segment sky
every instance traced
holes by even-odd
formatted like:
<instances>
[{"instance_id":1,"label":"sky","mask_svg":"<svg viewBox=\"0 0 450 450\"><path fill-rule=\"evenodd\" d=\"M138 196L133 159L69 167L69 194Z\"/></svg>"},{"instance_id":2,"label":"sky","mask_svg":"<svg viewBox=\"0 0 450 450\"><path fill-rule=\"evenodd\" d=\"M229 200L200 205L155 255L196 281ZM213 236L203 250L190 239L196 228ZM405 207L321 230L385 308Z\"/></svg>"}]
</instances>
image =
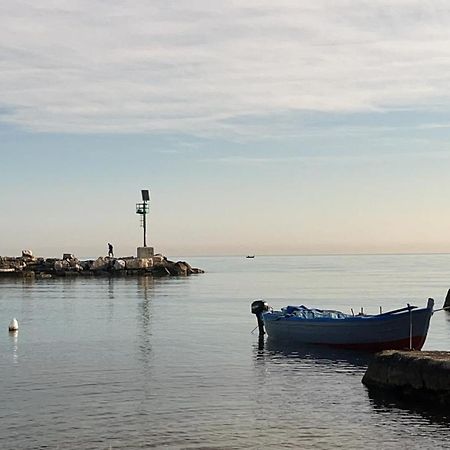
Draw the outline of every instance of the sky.
<instances>
[{"instance_id":1,"label":"sky","mask_svg":"<svg viewBox=\"0 0 450 450\"><path fill-rule=\"evenodd\" d=\"M113 242L117 255L134 255L143 238L135 208L142 188L151 190L148 243L165 255L200 255L386 253L450 252L450 5L447 1L427 0L364 1L344 0L217 1L213 0L120 0L3 0L0 4L0 255L19 255L24 248L47 258L69 252L85 258L107 253L107 242Z\"/></svg>"}]
</instances>

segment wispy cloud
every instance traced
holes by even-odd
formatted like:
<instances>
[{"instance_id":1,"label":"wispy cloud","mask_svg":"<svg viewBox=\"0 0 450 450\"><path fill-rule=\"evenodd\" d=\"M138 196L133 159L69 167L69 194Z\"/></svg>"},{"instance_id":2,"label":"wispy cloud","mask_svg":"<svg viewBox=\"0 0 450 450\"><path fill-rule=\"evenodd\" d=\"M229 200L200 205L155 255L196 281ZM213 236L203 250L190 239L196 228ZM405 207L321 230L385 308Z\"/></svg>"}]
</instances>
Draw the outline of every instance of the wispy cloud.
<instances>
[{"instance_id":1,"label":"wispy cloud","mask_svg":"<svg viewBox=\"0 0 450 450\"><path fill-rule=\"evenodd\" d=\"M263 132L241 118L284 113L301 110L328 112L384 111L393 108L448 108L450 99L450 6L439 0L420 1L410 0L368 2L319 0L315 2L249 0L244 4L211 0L173 1L55 0L4 0L0 6L0 107L4 112L0 120L37 131L86 133L93 132L127 133L160 131L208 135L233 133L254 134ZM264 132L271 135L269 125Z\"/></svg>"},{"instance_id":2,"label":"wispy cloud","mask_svg":"<svg viewBox=\"0 0 450 450\"><path fill-rule=\"evenodd\" d=\"M394 161L403 161L406 157L410 160L427 160L450 161L450 154L448 151L416 152L411 151L403 152L391 152L381 151L376 153L370 152L343 152L335 153L331 152L323 154L312 153L308 155L294 156L243 156L239 155L219 156L215 158L202 158L198 162L243 166L247 165L252 166L262 165L291 164L313 165L336 164L349 167L353 164L390 164Z\"/></svg>"},{"instance_id":3,"label":"wispy cloud","mask_svg":"<svg viewBox=\"0 0 450 450\"><path fill-rule=\"evenodd\" d=\"M419 126L420 129L450 129L450 123L427 123Z\"/></svg>"}]
</instances>

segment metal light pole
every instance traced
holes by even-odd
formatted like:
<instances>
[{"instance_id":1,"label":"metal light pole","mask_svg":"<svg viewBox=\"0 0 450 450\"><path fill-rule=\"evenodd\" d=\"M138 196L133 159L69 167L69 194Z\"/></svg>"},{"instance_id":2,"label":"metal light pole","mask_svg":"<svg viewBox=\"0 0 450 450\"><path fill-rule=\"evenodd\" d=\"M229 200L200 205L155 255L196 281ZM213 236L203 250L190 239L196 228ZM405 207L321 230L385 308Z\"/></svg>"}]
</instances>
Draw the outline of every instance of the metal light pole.
<instances>
[{"instance_id":1,"label":"metal light pole","mask_svg":"<svg viewBox=\"0 0 450 450\"><path fill-rule=\"evenodd\" d=\"M146 241L147 232L146 227L146 215L144 212L143 219L143 246L145 247L147 246Z\"/></svg>"},{"instance_id":2,"label":"metal light pole","mask_svg":"<svg viewBox=\"0 0 450 450\"><path fill-rule=\"evenodd\" d=\"M137 203L136 206L136 213L140 215L141 215L141 225L143 228L143 241L144 247L147 247L147 226L146 215L147 215L149 211L149 207L148 203L150 200L149 190L141 190L142 198L143 202L141 203Z\"/></svg>"}]
</instances>

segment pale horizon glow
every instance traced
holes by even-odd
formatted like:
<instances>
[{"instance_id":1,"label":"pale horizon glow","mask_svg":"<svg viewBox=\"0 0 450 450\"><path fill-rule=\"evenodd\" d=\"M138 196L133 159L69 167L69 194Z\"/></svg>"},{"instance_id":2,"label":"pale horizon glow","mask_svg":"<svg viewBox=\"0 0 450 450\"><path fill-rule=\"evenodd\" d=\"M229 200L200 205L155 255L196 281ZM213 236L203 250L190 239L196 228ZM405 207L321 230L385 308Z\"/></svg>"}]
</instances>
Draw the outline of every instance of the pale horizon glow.
<instances>
[{"instance_id":1,"label":"pale horizon glow","mask_svg":"<svg viewBox=\"0 0 450 450\"><path fill-rule=\"evenodd\" d=\"M7 0L0 4L0 255L16 255L28 247L42 257L71 252L83 257L107 254L106 242L112 242L120 256L134 255L143 238L134 206L140 199L140 189L150 189L149 244L166 255L201 255L381 253L450 253L450 181L450 6L439 0L349 1L247 1L244 6L234 2L200 1L55 1Z\"/></svg>"}]
</instances>

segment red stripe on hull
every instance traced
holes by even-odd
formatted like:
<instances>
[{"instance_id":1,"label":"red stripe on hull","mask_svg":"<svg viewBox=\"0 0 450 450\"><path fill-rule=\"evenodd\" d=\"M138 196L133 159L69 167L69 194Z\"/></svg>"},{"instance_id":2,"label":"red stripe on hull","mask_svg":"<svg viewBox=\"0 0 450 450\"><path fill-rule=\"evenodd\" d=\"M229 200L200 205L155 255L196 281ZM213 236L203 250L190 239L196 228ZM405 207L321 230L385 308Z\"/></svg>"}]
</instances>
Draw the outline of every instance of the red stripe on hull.
<instances>
[{"instance_id":1,"label":"red stripe on hull","mask_svg":"<svg viewBox=\"0 0 450 450\"><path fill-rule=\"evenodd\" d=\"M385 342L362 343L356 344L330 344L332 347L349 349L369 351L376 352L384 350L406 350L410 349L410 339L408 338L398 340ZM413 336L412 339L412 350L421 350L425 342L426 336Z\"/></svg>"}]
</instances>

